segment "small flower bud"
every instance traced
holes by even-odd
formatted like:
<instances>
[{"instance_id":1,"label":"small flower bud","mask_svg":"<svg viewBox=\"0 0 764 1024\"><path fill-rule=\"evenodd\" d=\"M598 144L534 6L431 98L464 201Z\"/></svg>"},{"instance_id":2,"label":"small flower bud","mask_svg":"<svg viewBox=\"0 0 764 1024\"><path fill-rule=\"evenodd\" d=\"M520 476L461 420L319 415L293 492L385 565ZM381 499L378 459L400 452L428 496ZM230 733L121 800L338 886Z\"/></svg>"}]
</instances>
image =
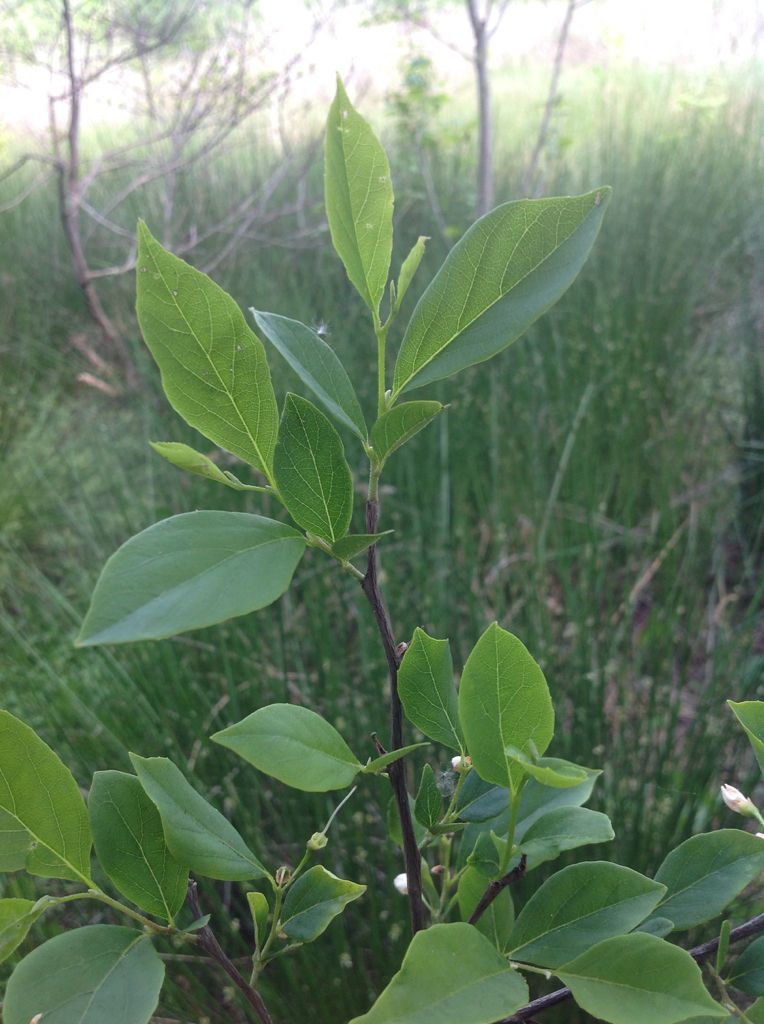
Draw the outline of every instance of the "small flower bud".
<instances>
[{"instance_id":1,"label":"small flower bud","mask_svg":"<svg viewBox=\"0 0 764 1024\"><path fill-rule=\"evenodd\" d=\"M36 1014L31 1020L29 1024L40 1024L43 1018L43 1013Z\"/></svg>"},{"instance_id":2,"label":"small flower bud","mask_svg":"<svg viewBox=\"0 0 764 1024\"><path fill-rule=\"evenodd\" d=\"M276 869L275 880L278 887L283 886L288 881L291 876L291 871L289 867L285 865L283 865Z\"/></svg>"},{"instance_id":3,"label":"small flower bud","mask_svg":"<svg viewBox=\"0 0 764 1024\"><path fill-rule=\"evenodd\" d=\"M756 808L750 799L733 786L725 784L721 786L721 795L724 802L731 810L739 814L747 816L754 816L756 812Z\"/></svg>"},{"instance_id":4,"label":"small flower bud","mask_svg":"<svg viewBox=\"0 0 764 1024\"><path fill-rule=\"evenodd\" d=\"M306 844L308 849L312 851L319 851L325 848L328 843L328 838L324 832L314 832Z\"/></svg>"},{"instance_id":5,"label":"small flower bud","mask_svg":"<svg viewBox=\"0 0 764 1024\"><path fill-rule=\"evenodd\" d=\"M399 893L403 895L408 895L408 881L406 873L401 873L396 876L393 881L394 886Z\"/></svg>"},{"instance_id":6,"label":"small flower bud","mask_svg":"<svg viewBox=\"0 0 764 1024\"><path fill-rule=\"evenodd\" d=\"M445 866L442 864L437 864L430 869L432 875L438 875L442 874L445 870Z\"/></svg>"},{"instance_id":7,"label":"small flower bud","mask_svg":"<svg viewBox=\"0 0 764 1024\"><path fill-rule=\"evenodd\" d=\"M468 756L463 758L459 755L455 755L451 761L452 769L456 772L463 771L472 766L472 759Z\"/></svg>"}]
</instances>

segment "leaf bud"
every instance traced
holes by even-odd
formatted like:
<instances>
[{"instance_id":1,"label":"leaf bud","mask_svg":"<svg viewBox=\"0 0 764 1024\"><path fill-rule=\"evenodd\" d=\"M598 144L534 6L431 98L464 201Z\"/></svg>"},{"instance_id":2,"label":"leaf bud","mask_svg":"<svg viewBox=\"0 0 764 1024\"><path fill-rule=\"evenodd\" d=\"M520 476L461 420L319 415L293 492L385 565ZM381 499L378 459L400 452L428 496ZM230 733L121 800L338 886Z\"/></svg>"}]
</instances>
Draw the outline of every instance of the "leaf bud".
<instances>
[{"instance_id":1,"label":"leaf bud","mask_svg":"<svg viewBox=\"0 0 764 1024\"><path fill-rule=\"evenodd\" d=\"M314 832L306 844L308 849L315 852L322 850L328 845L328 838L326 834L322 832Z\"/></svg>"}]
</instances>

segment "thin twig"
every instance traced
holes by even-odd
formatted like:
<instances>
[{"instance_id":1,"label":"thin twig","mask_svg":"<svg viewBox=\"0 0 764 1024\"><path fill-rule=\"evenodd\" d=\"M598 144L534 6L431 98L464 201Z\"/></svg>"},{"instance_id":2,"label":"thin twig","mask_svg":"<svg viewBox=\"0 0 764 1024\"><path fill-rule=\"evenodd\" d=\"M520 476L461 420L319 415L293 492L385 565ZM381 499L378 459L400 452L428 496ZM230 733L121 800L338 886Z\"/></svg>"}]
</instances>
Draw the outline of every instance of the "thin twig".
<instances>
[{"instance_id":1,"label":"thin twig","mask_svg":"<svg viewBox=\"0 0 764 1024\"><path fill-rule=\"evenodd\" d=\"M523 854L518 865L502 877L491 882L475 908L469 919L469 924L475 925L494 900L498 897L501 892L524 874L527 863L527 856Z\"/></svg>"}]
</instances>

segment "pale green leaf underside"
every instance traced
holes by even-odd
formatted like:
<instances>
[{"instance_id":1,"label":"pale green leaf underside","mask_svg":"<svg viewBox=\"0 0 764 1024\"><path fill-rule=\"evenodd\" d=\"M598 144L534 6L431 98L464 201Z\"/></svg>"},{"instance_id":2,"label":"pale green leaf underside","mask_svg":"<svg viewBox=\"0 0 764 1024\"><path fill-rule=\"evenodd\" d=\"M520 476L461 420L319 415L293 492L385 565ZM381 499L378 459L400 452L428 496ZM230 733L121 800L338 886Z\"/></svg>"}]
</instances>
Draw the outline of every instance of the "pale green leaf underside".
<instances>
[{"instance_id":1,"label":"pale green leaf underside","mask_svg":"<svg viewBox=\"0 0 764 1024\"><path fill-rule=\"evenodd\" d=\"M281 496L292 518L307 531L332 544L347 534L352 517L353 499L352 474L346 461L342 441L330 421L312 404L299 396L287 394L274 461L274 473Z\"/></svg>"},{"instance_id":2,"label":"pale green leaf underside","mask_svg":"<svg viewBox=\"0 0 764 1024\"><path fill-rule=\"evenodd\" d=\"M359 898L366 890L366 886L339 878L319 865L310 869L300 876L289 889L281 915L283 930L292 941L311 942L324 932L333 919L340 914L349 903Z\"/></svg>"},{"instance_id":3,"label":"pale green leaf underside","mask_svg":"<svg viewBox=\"0 0 764 1024\"><path fill-rule=\"evenodd\" d=\"M525 832L519 843L519 852L524 853L527 859L527 870L531 870L543 863L556 857L562 852L587 845L609 842L615 838L610 820L605 814L585 808L574 806L561 806L540 816ZM559 792L571 792L571 790L562 790Z\"/></svg>"},{"instance_id":4,"label":"pale green leaf underside","mask_svg":"<svg viewBox=\"0 0 764 1024\"><path fill-rule=\"evenodd\" d=\"M267 923L270 911L269 905L265 895L257 891L246 893L248 904L250 909L255 935L255 942L256 948L260 948L267 937Z\"/></svg>"},{"instance_id":5,"label":"pale green leaf underside","mask_svg":"<svg viewBox=\"0 0 764 1024\"><path fill-rule=\"evenodd\" d=\"M590 1014L611 1024L675 1024L693 1016L703 1016L716 1019L727 1017L727 1012L711 998L704 986L700 969L687 952L654 936L642 932L604 940L556 972L562 981L571 988L575 1001Z\"/></svg>"},{"instance_id":6,"label":"pale green leaf underside","mask_svg":"<svg viewBox=\"0 0 764 1024\"><path fill-rule=\"evenodd\" d=\"M532 896L519 915L510 939L511 959L555 969L578 956L600 941L629 932L648 916L665 893L665 887L628 868L606 862L585 862L567 867L551 876Z\"/></svg>"},{"instance_id":7,"label":"pale green leaf underside","mask_svg":"<svg viewBox=\"0 0 764 1024\"><path fill-rule=\"evenodd\" d=\"M489 1024L511 1014L528 1000L527 984L479 931L465 923L435 925L415 935L401 966L369 1012L353 1020L351 1024L483 1024Z\"/></svg>"},{"instance_id":8,"label":"pale green leaf underside","mask_svg":"<svg viewBox=\"0 0 764 1024\"><path fill-rule=\"evenodd\" d=\"M508 747L506 751L509 760L521 767L524 773L537 780L540 784L552 788L571 788L581 784L587 780L590 770L560 758L540 758L535 762L526 754L514 747Z\"/></svg>"},{"instance_id":9,"label":"pale green leaf underside","mask_svg":"<svg viewBox=\"0 0 764 1024\"><path fill-rule=\"evenodd\" d=\"M154 451L177 468L211 480L238 491L261 489L257 486L247 485L238 480L231 472L222 470L210 458L187 445L179 442L148 442Z\"/></svg>"},{"instance_id":10,"label":"pale green leaf underside","mask_svg":"<svg viewBox=\"0 0 764 1024\"><path fill-rule=\"evenodd\" d=\"M368 124L351 105L342 84L338 78L336 95L328 116L325 144L325 195L327 215L333 244L345 267L349 278L371 310L376 314L386 288L392 250L392 234L393 192L389 163L384 150Z\"/></svg>"},{"instance_id":11,"label":"pale green leaf underside","mask_svg":"<svg viewBox=\"0 0 764 1024\"><path fill-rule=\"evenodd\" d=\"M119 892L148 913L171 922L187 898L188 867L173 856L166 845L160 815L136 777L119 771L95 772L88 800L94 844L99 863Z\"/></svg>"},{"instance_id":12,"label":"pale green leaf underside","mask_svg":"<svg viewBox=\"0 0 764 1024\"><path fill-rule=\"evenodd\" d=\"M48 906L55 904L55 900L50 897L45 896L36 901L20 898L0 899L0 963L4 962L22 942L37 919L44 913Z\"/></svg>"},{"instance_id":13,"label":"pale green leaf underside","mask_svg":"<svg viewBox=\"0 0 764 1024\"><path fill-rule=\"evenodd\" d=\"M324 405L335 418L365 442L368 435L364 416L352 382L335 352L318 333L300 322L274 314L253 309L250 310L259 328L303 382Z\"/></svg>"},{"instance_id":14,"label":"pale green leaf underside","mask_svg":"<svg viewBox=\"0 0 764 1024\"><path fill-rule=\"evenodd\" d=\"M144 758L131 753L130 757L141 784L159 812L167 846L179 861L189 865L192 871L203 876L223 880L249 880L267 876L267 871L230 822L215 808L196 792L172 761L163 757Z\"/></svg>"},{"instance_id":15,"label":"pale green leaf underside","mask_svg":"<svg viewBox=\"0 0 764 1024\"><path fill-rule=\"evenodd\" d=\"M398 690L407 718L426 735L451 749L459 751L464 747L449 641L433 638L417 627L399 668L398 679Z\"/></svg>"},{"instance_id":16,"label":"pale green leaf underside","mask_svg":"<svg viewBox=\"0 0 764 1024\"><path fill-rule=\"evenodd\" d=\"M204 627L265 607L285 592L306 547L303 537L287 525L254 514L216 511L200 511L175 515L148 528L127 541L108 560L95 587L90 607L76 642L80 646L163 638Z\"/></svg>"},{"instance_id":17,"label":"pale green leaf underside","mask_svg":"<svg viewBox=\"0 0 764 1024\"><path fill-rule=\"evenodd\" d=\"M509 746L528 754L533 750L543 755L551 740L554 728L554 713L548 688L543 673L522 642L495 622L483 634L470 654L464 668L459 691L459 711L468 751L479 774L486 781L517 788L524 772L505 752Z\"/></svg>"},{"instance_id":18,"label":"pale green leaf underside","mask_svg":"<svg viewBox=\"0 0 764 1024\"><path fill-rule=\"evenodd\" d=\"M243 459L270 476L278 426L278 412L263 344L250 329L236 302L212 280L163 248L151 235L143 221L139 225L137 289L137 314L143 336L159 367L167 399L182 418L216 444Z\"/></svg>"},{"instance_id":19,"label":"pale green leaf underside","mask_svg":"<svg viewBox=\"0 0 764 1024\"><path fill-rule=\"evenodd\" d=\"M319 715L309 709L290 704L272 704L258 710L239 722L213 735L212 740L232 750L253 766L292 787L309 792L321 792L349 787L362 766L336 729Z\"/></svg>"},{"instance_id":20,"label":"pale green leaf underside","mask_svg":"<svg viewBox=\"0 0 764 1024\"><path fill-rule=\"evenodd\" d=\"M36 949L19 964L8 982L3 1010L4 1024L27 1024L38 1015L48 1024L148 1024L157 1006L164 975L164 965L147 937L137 930L117 926L93 925L76 929L57 936Z\"/></svg>"},{"instance_id":21,"label":"pale green leaf underside","mask_svg":"<svg viewBox=\"0 0 764 1024\"><path fill-rule=\"evenodd\" d=\"M352 559L365 551L371 546L392 535L394 531L390 530L375 534L349 534L335 542L332 546L332 552L344 562Z\"/></svg>"},{"instance_id":22,"label":"pale green leaf underside","mask_svg":"<svg viewBox=\"0 0 764 1024\"><path fill-rule=\"evenodd\" d=\"M9 838L12 850L18 853L20 841L19 830L25 831L34 846L27 854L25 865L27 871L34 875L80 881L90 884L90 862L91 838L87 810L78 786L70 771L59 758L30 727L6 711L0 711L0 808L3 812L4 832Z\"/></svg>"},{"instance_id":23,"label":"pale green leaf underside","mask_svg":"<svg viewBox=\"0 0 764 1024\"><path fill-rule=\"evenodd\" d=\"M446 407L436 401L414 401L396 405L377 420L372 429L371 442L378 461L383 462L395 451L428 425Z\"/></svg>"},{"instance_id":24,"label":"pale green leaf underside","mask_svg":"<svg viewBox=\"0 0 764 1024\"><path fill-rule=\"evenodd\" d=\"M503 204L477 221L454 247L416 307L407 328L395 366L394 397L405 390L445 378L466 367L488 359L512 343L565 292L581 269L597 236L610 194L608 187L581 196L519 201Z\"/></svg>"},{"instance_id":25,"label":"pale green leaf underside","mask_svg":"<svg viewBox=\"0 0 764 1024\"><path fill-rule=\"evenodd\" d=\"M688 929L715 917L752 881L764 870L764 841L752 834L732 828L692 836L669 853L655 875L655 880L667 886L667 893L656 913L673 921L675 930Z\"/></svg>"}]
</instances>

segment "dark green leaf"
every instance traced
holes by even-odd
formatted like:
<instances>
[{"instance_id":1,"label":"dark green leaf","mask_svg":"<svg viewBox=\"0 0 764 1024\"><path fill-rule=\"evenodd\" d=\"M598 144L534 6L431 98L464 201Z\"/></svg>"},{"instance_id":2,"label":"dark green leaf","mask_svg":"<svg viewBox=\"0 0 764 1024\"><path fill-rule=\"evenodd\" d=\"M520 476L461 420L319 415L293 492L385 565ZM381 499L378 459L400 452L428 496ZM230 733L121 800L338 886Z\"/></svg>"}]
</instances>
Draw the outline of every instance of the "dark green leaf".
<instances>
[{"instance_id":1,"label":"dark green leaf","mask_svg":"<svg viewBox=\"0 0 764 1024\"><path fill-rule=\"evenodd\" d=\"M86 806L75 779L59 758L30 727L6 711L0 711L0 809L10 830L8 834L9 846L2 847L7 855L18 856L22 848L19 830L24 829L31 841L25 863L26 870L32 875L80 881L91 887L90 870L91 836Z\"/></svg>"},{"instance_id":2,"label":"dark green leaf","mask_svg":"<svg viewBox=\"0 0 764 1024\"><path fill-rule=\"evenodd\" d=\"M19 963L8 982L3 1010L4 1024L28 1024L39 1016L47 1024L148 1024L155 1011L164 978L164 966L147 936L135 930L116 926L94 925L63 933L41 945Z\"/></svg>"},{"instance_id":3,"label":"dark green leaf","mask_svg":"<svg viewBox=\"0 0 764 1024\"><path fill-rule=\"evenodd\" d=\"M277 315L251 309L252 313L259 328L285 359L293 370L336 419L363 440L367 440L367 429L363 413L351 381L337 355L318 333L300 322Z\"/></svg>"},{"instance_id":4,"label":"dark green leaf","mask_svg":"<svg viewBox=\"0 0 764 1024\"><path fill-rule=\"evenodd\" d=\"M460 725L458 700L454 680L451 655L448 641L434 639L417 627L399 668L398 679L398 690L407 718L426 735L455 751L463 748L462 730Z\"/></svg>"},{"instance_id":5,"label":"dark green leaf","mask_svg":"<svg viewBox=\"0 0 764 1024\"><path fill-rule=\"evenodd\" d=\"M612 841L615 836L609 819L605 814L580 807L560 807L540 817L525 833L519 843L519 852L527 854L527 870L531 870L543 863L556 857L562 852L586 845Z\"/></svg>"},{"instance_id":6,"label":"dark green leaf","mask_svg":"<svg viewBox=\"0 0 764 1024\"><path fill-rule=\"evenodd\" d=\"M312 941L322 934L334 918L342 912L347 904L360 897L366 890L366 886L338 878L319 865L310 869L298 877L288 891L281 915L281 922L283 930L291 940L305 943Z\"/></svg>"},{"instance_id":7,"label":"dark green leaf","mask_svg":"<svg viewBox=\"0 0 764 1024\"><path fill-rule=\"evenodd\" d=\"M727 979L730 984L746 994L757 996L764 996L764 935L749 944L735 961ZM720 965L716 968L720 971Z\"/></svg>"},{"instance_id":8,"label":"dark green leaf","mask_svg":"<svg viewBox=\"0 0 764 1024\"><path fill-rule=\"evenodd\" d=\"M415 935L399 970L368 1013L354 1019L350 1024L489 1024L511 1014L527 1001L528 990L524 981L484 936L467 923L435 924Z\"/></svg>"},{"instance_id":9,"label":"dark green leaf","mask_svg":"<svg viewBox=\"0 0 764 1024\"><path fill-rule=\"evenodd\" d=\"M506 749L508 745L527 753L543 754L551 741L554 729L554 713L548 687L541 669L518 638L494 623L483 634L473 649L464 667L459 690L459 711L468 751L480 776L487 781L516 790L523 776L523 770L507 756Z\"/></svg>"},{"instance_id":10,"label":"dark green leaf","mask_svg":"<svg viewBox=\"0 0 764 1024\"><path fill-rule=\"evenodd\" d=\"M635 930L663 938L669 934L674 928L673 922L666 918L653 916L641 923Z\"/></svg>"},{"instance_id":11,"label":"dark green leaf","mask_svg":"<svg viewBox=\"0 0 764 1024\"><path fill-rule=\"evenodd\" d=\"M651 913L665 892L665 887L628 868L605 862L586 862L567 867L552 875L533 895L523 908L515 924L509 946L512 959L550 968L557 968L604 939L629 932Z\"/></svg>"},{"instance_id":12,"label":"dark green leaf","mask_svg":"<svg viewBox=\"0 0 764 1024\"><path fill-rule=\"evenodd\" d=\"M401 346L395 368L393 398L407 390L450 376L466 367L490 358L513 342L567 290L585 262L598 233L611 190L603 188L582 196L519 201L503 204L477 221L454 247L415 308Z\"/></svg>"},{"instance_id":13,"label":"dark green leaf","mask_svg":"<svg viewBox=\"0 0 764 1024\"><path fill-rule=\"evenodd\" d=\"M333 245L345 266L348 276L371 311L376 315L386 287L392 251L392 236L393 192L389 164L385 152L368 124L351 105L342 83L338 77L336 96L328 116L325 145L325 191L326 207Z\"/></svg>"},{"instance_id":14,"label":"dark green leaf","mask_svg":"<svg viewBox=\"0 0 764 1024\"><path fill-rule=\"evenodd\" d=\"M443 814L443 798L437 784L433 770L429 764L425 764L422 773L419 788L416 796L414 810L416 819L429 831L439 823Z\"/></svg>"},{"instance_id":15,"label":"dark green leaf","mask_svg":"<svg viewBox=\"0 0 764 1024\"><path fill-rule=\"evenodd\" d=\"M460 818L468 822L477 822L488 821L509 810L510 795L508 788L485 782L473 768L468 774L462 786L457 806Z\"/></svg>"},{"instance_id":16,"label":"dark green leaf","mask_svg":"<svg viewBox=\"0 0 764 1024\"><path fill-rule=\"evenodd\" d=\"M436 401L413 401L399 404L383 414L376 422L372 429L371 442L378 460L383 464L390 455L428 425L446 407Z\"/></svg>"},{"instance_id":17,"label":"dark green leaf","mask_svg":"<svg viewBox=\"0 0 764 1024\"><path fill-rule=\"evenodd\" d=\"M514 908L509 888L505 887L481 915L475 926L501 953L506 949L514 922ZM484 874L474 867L468 867L460 878L458 888L458 901L460 914L463 921L468 921L486 891L488 884Z\"/></svg>"},{"instance_id":18,"label":"dark green leaf","mask_svg":"<svg viewBox=\"0 0 764 1024\"><path fill-rule=\"evenodd\" d=\"M577 786L564 789L543 786L534 779L528 780L522 792L515 837L518 841L535 821L551 811L563 807L579 806L587 802L590 796L597 778L603 773L597 769L585 769L587 773L587 780Z\"/></svg>"},{"instance_id":19,"label":"dark green leaf","mask_svg":"<svg viewBox=\"0 0 764 1024\"><path fill-rule=\"evenodd\" d=\"M88 803L96 853L103 870L121 893L148 913L172 922L185 901L188 881L188 868L171 854L166 845L159 813L135 776L116 771L95 772Z\"/></svg>"},{"instance_id":20,"label":"dark green leaf","mask_svg":"<svg viewBox=\"0 0 764 1024\"><path fill-rule=\"evenodd\" d=\"M278 426L278 412L263 344L249 328L243 314L232 298L209 278L163 248L140 221L137 284L137 313L143 336L161 371L163 388L172 406L186 421L219 446L235 454L270 476Z\"/></svg>"},{"instance_id":21,"label":"dark green leaf","mask_svg":"<svg viewBox=\"0 0 764 1024\"><path fill-rule=\"evenodd\" d=\"M126 542L107 562L99 578L76 644L82 646L164 638L189 630L205 627L268 606L285 592L305 549L305 539L289 526L260 516L239 512L199 511L174 516L151 526Z\"/></svg>"},{"instance_id":22,"label":"dark green leaf","mask_svg":"<svg viewBox=\"0 0 764 1024\"><path fill-rule=\"evenodd\" d=\"M351 521L353 505L353 482L340 437L328 419L311 403L293 394L287 394L274 461L274 473L281 496L292 518L307 531L333 544L347 533Z\"/></svg>"},{"instance_id":23,"label":"dark green leaf","mask_svg":"<svg viewBox=\"0 0 764 1024\"><path fill-rule=\"evenodd\" d=\"M730 934L731 928L729 920L723 921L720 931L719 942L716 957L716 969L717 973L721 974L725 962L728 954L730 942Z\"/></svg>"},{"instance_id":24,"label":"dark green leaf","mask_svg":"<svg viewBox=\"0 0 764 1024\"><path fill-rule=\"evenodd\" d=\"M391 535L395 531L389 530L376 534L349 534L335 542L332 546L332 551L341 561L348 561L367 550L370 546Z\"/></svg>"},{"instance_id":25,"label":"dark green leaf","mask_svg":"<svg viewBox=\"0 0 764 1024\"><path fill-rule=\"evenodd\" d=\"M267 876L267 871L228 820L193 789L173 762L163 757L145 758L129 754L141 784L159 811L168 848L178 860L189 865L192 871L200 875L221 880L247 880Z\"/></svg>"},{"instance_id":26,"label":"dark green leaf","mask_svg":"<svg viewBox=\"0 0 764 1024\"><path fill-rule=\"evenodd\" d=\"M674 1024L696 1015L709 1018L726 1018L727 1012L713 1000L704 987L700 968L686 951L649 934L635 933L604 940L556 972L563 982L571 988L575 1002L593 1016L613 1024Z\"/></svg>"}]
</instances>

